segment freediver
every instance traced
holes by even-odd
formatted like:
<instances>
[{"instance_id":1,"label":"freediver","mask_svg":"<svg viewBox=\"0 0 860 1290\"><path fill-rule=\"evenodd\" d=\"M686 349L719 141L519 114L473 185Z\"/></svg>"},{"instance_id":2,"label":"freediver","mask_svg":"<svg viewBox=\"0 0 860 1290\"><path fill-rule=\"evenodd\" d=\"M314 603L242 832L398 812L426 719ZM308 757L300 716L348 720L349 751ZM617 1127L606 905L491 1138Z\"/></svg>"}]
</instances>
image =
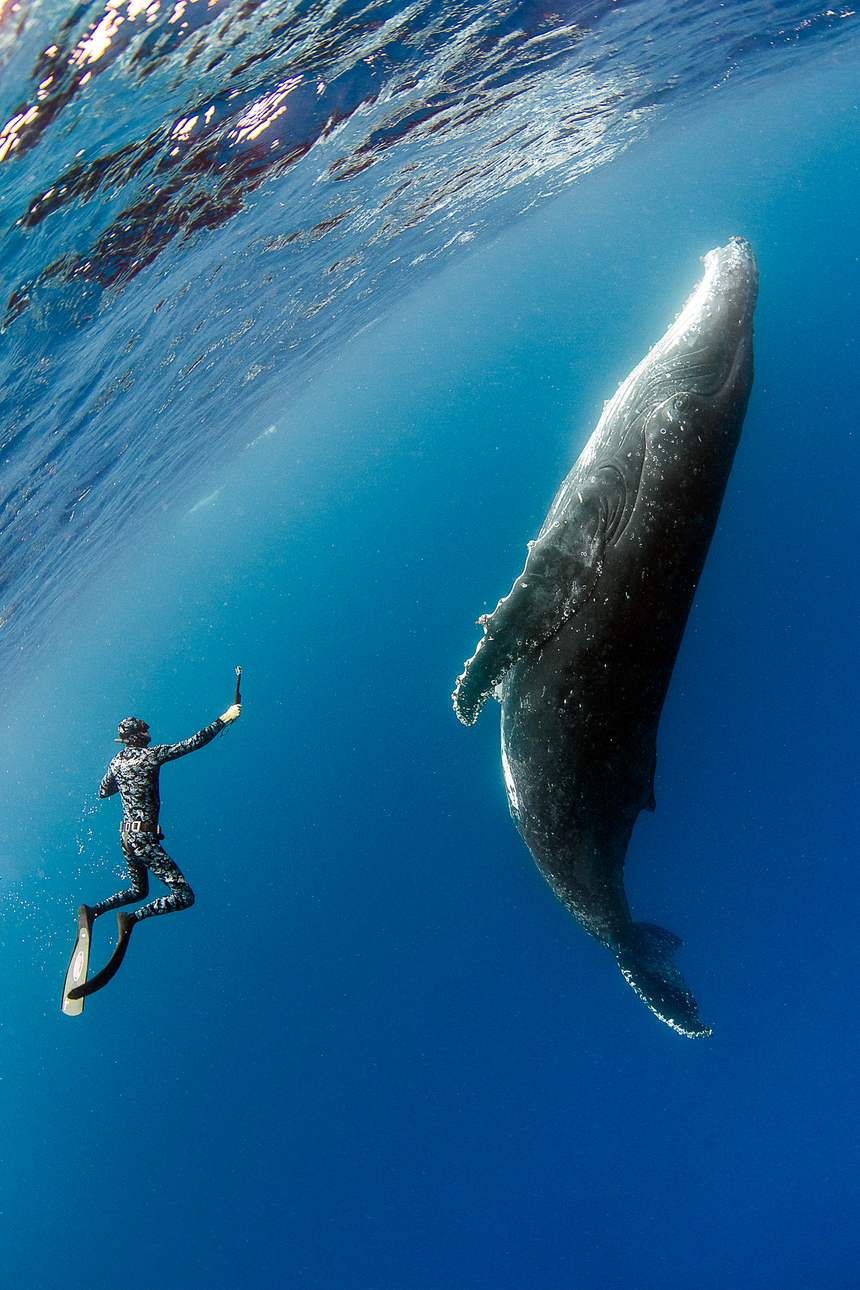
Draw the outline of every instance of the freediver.
<instances>
[{"instance_id":1,"label":"freediver","mask_svg":"<svg viewBox=\"0 0 860 1290\"><path fill-rule=\"evenodd\" d=\"M117 909L118 941L114 954L106 967L95 977L78 985L80 966L64 992L64 1011L72 1011L66 1001L76 1002L108 982L121 964L132 928L143 919L189 908L194 902L194 894L181 871L159 844L164 837L159 827L159 774L162 766L205 746L240 716L241 704L237 701L212 723L189 738L178 743L150 746L149 726L139 718L131 717L119 722L117 742L125 747L114 756L99 788L99 799L120 794L123 810L120 837L131 885L92 907L82 905L79 910L79 936L85 930L87 961L93 920L111 910ZM126 914L121 908L147 898L150 872L168 887L170 893ZM77 957L73 952L70 975Z\"/></svg>"}]
</instances>

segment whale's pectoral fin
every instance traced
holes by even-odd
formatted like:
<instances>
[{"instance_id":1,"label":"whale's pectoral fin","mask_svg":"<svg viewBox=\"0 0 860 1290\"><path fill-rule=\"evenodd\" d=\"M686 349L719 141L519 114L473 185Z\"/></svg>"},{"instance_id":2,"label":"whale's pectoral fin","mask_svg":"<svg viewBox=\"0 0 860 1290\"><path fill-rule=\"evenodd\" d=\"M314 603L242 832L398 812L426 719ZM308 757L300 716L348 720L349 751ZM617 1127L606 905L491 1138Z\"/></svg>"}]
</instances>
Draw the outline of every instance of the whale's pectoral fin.
<instances>
[{"instance_id":1,"label":"whale's pectoral fin","mask_svg":"<svg viewBox=\"0 0 860 1290\"><path fill-rule=\"evenodd\" d=\"M683 942L674 934L656 925L640 922L633 925L634 936L630 944L616 954L619 965L626 980L654 1013L663 1021L678 1032L689 1037L706 1037L712 1033L699 1019L696 1002L689 990L680 971L671 961L674 952Z\"/></svg>"},{"instance_id":2,"label":"whale's pectoral fin","mask_svg":"<svg viewBox=\"0 0 860 1290\"><path fill-rule=\"evenodd\" d=\"M605 543L606 509L601 489L593 488L577 495L579 504L571 515L564 514L535 542L530 544L525 567L508 596L501 600L492 614L479 618L485 634L457 682L453 697L455 711L462 724L473 724L487 698L509 669L520 659L544 643L589 598L600 575Z\"/></svg>"}]
</instances>

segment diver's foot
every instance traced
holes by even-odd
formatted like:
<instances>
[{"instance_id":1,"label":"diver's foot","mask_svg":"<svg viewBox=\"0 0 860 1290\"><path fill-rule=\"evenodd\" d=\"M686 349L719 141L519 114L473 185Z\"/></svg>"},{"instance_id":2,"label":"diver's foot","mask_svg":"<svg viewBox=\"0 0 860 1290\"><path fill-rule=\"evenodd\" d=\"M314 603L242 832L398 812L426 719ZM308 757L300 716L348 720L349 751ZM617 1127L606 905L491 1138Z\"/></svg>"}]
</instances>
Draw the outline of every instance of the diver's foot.
<instances>
[{"instance_id":1,"label":"diver's foot","mask_svg":"<svg viewBox=\"0 0 860 1290\"><path fill-rule=\"evenodd\" d=\"M105 967L91 979L83 982L64 994L64 1000L69 1000L74 1003L103 988L115 975L124 958L129 941L129 934L135 920L133 916L119 911L117 917L119 935L111 957ZM69 1011L68 1007L63 1010Z\"/></svg>"}]
</instances>

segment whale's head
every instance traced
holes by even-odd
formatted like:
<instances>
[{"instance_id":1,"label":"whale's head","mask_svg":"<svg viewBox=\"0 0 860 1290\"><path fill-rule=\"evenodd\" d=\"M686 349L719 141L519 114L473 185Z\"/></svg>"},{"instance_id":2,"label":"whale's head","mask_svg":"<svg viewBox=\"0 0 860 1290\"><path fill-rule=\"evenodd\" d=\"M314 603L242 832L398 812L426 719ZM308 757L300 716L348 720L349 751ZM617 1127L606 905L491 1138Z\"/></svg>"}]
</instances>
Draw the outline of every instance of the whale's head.
<instances>
[{"instance_id":1,"label":"whale's head","mask_svg":"<svg viewBox=\"0 0 860 1290\"><path fill-rule=\"evenodd\" d=\"M747 399L752 381L752 348L753 318L758 288L758 270L752 247L743 238L733 238L726 246L712 250L704 258L704 276L673 325L640 365L643 374L651 367L651 379L679 394L698 395L706 399Z\"/></svg>"},{"instance_id":2,"label":"whale's head","mask_svg":"<svg viewBox=\"0 0 860 1290\"><path fill-rule=\"evenodd\" d=\"M753 380L752 342L754 313L758 287L758 271L752 247L743 238L733 238L726 246L712 250L704 258L705 274L672 326L629 375L606 406L599 423L576 467L583 475L611 459L627 474L641 465L641 453L656 424L664 426L666 411L680 414L685 402L693 399L699 408L709 404L718 414L734 411L743 416Z\"/></svg>"}]
</instances>

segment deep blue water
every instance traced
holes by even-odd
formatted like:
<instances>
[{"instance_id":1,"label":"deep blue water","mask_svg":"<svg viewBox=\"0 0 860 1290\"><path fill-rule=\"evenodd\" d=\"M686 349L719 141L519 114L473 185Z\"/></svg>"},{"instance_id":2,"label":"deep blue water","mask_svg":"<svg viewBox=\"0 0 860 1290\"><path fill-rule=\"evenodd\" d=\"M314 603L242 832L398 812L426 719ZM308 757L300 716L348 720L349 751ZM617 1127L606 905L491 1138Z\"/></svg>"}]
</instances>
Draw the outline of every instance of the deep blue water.
<instances>
[{"instance_id":1,"label":"deep blue water","mask_svg":"<svg viewBox=\"0 0 860 1290\"><path fill-rule=\"evenodd\" d=\"M0 1018L3 1262L9 1286L130 1289L519 1290L855 1290L860 1285L857 1155L857 515L860 256L857 49L828 28L807 44L763 52L738 91L694 88L589 174L519 216L494 192L484 226L454 256L343 309L324 338L303 333L295 363L270 339L223 347L230 378L219 396L199 366L184 385L154 363L172 335L153 314L131 385L92 411L112 379L95 361L159 301L159 274L194 285L212 251L235 260L224 301L205 300L205 317L252 300L275 336L280 296L253 262L247 222L270 212L295 168L268 176L265 201L181 245L181 231L139 275L105 287L91 317L80 278L53 285L10 323L4 341L22 402L10 491L38 475L28 533L6 524L10 605L1 773L7 786L1 858L7 1003ZM617 385L672 320L700 275L699 256L736 233L753 242L761 269L754 392L733 474L660 727L656 814L639 819L628 856L627 887L635 912L684 936L678 959L714 1037L691 1043L659 1024L541 881L506 812L494 711L467 731L453 718L449 691L480 634L473 620L507 591L559 483ZM198 893L193 910L139 928L119 977L73 1020L58 1010L77 906L118 886L117 805L93 800L121 716L144 715L159 741L189 735L230 703L235 663L243 664L244 715L227 737L162 772L166 844ZM104 488L123 492L67 537L55 516L107 440ZM639 39L669 59L658 6L643 6ZM27 154L48 173L55 142L47 135ZM69 248L50 249L45 220L35 230L43 266ZM731 10L779 26L789 9ZM174 306L193 335L194 290ZM27 245L15 280L42 271ZM88 203L55 214L84 226ZM96 958L106 955L109 929L97 925Z\"/></svg>"}]
</instances>

